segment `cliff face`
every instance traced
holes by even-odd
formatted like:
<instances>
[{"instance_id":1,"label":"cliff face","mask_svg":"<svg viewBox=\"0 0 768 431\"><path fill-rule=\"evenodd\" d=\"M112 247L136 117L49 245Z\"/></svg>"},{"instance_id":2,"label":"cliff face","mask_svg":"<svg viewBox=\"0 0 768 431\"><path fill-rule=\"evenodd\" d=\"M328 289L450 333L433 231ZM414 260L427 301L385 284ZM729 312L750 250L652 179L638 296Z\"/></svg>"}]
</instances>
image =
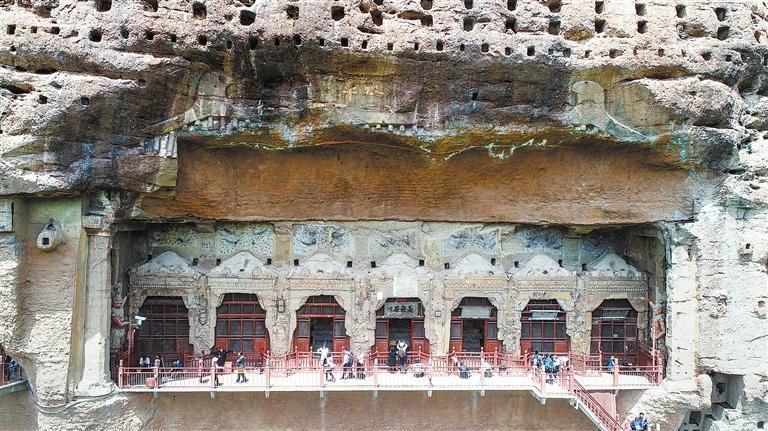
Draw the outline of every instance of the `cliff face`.
<instances>
[{"instance_id":1,"label":"cliff face","mask_svg":"<svg viewBox=\"0 0 768 431\"><path fill-rule=\"evenodd\" d=\"M710 429L750 429L766 418L768 330L765 324L768 295L768 6L761 1L723 2L540 0L140 0L7 0L0 3L0 195L16 204L14 226L0 228L0 342L41 378L35 382L44 405L63 402L77 378L84 298L86 240L81 217L107 205L115 222L196 221L405 220L611 226L641 223L661 229L665 246L668 368L666 385L637 399L620 400L628 411L643 409L674 429L691 409L713 413ZM741 376L742 387L735 411L711 406L712 383L722 376ZM35 238L51 216L63 225L64 247L48 255L35 250ZM67 415L42 411L31 421L54 429ZM132 427L149 426L142 406ZM103 413L122 403L111 401L92 408Z\"/></svg>"},{"instance_id":2,"label":"cliff face","mask_svg":"<svg viewBox=\"0 0 768 431\"><path fill-rule=\"evenodd\" d=\"M489 161L510 159L525 177L531 175L514 158L587 158L596 166L604 156L633 158L639 177L662 177L671 180L645 189L662 190L679 200L665 205L680 211L678 216L643 210L624 221L690 217L691 200L701 199L723 171L734 167L737 148L768 122L761 94L765 94L766 6L753 2L718 8L705 4L599 2L519 1L418 2L412 1L219 2L100 2L22 2L6 4L2 19L2 118L4 194L39 193L72 193L105 188L141 194L174 185L176 142L198 147L238 146L279 151L336 144L382 147L423 164L441 165L463 153L487 153ZM417 166L426 175L425 188L434 188L440 176ZM550 155L550 151L572 151L578 155Z\"/></svg>"}]
</instances>

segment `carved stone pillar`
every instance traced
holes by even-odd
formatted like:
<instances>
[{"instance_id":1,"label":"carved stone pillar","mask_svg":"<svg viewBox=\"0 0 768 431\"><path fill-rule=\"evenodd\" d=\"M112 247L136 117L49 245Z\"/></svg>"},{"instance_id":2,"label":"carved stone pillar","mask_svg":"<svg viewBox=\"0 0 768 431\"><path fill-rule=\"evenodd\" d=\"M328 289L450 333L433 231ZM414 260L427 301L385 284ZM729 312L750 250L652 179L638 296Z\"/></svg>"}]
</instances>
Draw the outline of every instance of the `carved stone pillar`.
<instances>
[{"instance_id":1,"label":"carved stone pillar","mask_svg":"<svg viewBox=\"0 0 768 431\"><path fill-rule=\"evenodd\" d=\"M267 318L265 323L270 339L270 354L277 356L287 354L292 350L291 341L292 337L291 324L291 318L295 319L295 311L289 299L287 289L285 277L278 277L276 287L277 295L274 301L274 306L265 304L263 306L267 312ZM282 301L284 305L281 312L278 310L277 301Z\"/></svg>"},{"instance_id":2,"label":"carved stone pillar","mask_svg":"<svg viewBox=\"0 0 768 431\"><path fill-rule=\"evenodd\" d=\"M670 243L669 260L670 266L668 271L667 286L667 332L665 341L669 354L667 369L667 377L672 380L683 380L695 377L698 330L698 312L696 274L696 261L689 255L690 245L678 243Z\"/></svg>"},{"instance_id":3,"label":"carved stone pillar","mask_svg":"<svg viewBox=\"0 0 768 431\"><path fill-rule=\"evenodd\" d=\"M353 305L347 313L352 313L352 326L348 330L350 337L350 342L353 352L368 352L375 343L375 332L377 301L374 295L374 289L366 279L358 279L356 282L356 288L353 295Z\"/></svg>"},{"instance_id":4,"label":"carved stone pillar","mask_svg":"<svg viewBox=\"0 0 768 431\"><path fill-rule=\"evenodd\" d=\"M82 332L83 340L83 362L82 375L77 387L76 394L86 396L95 396L109 393L112 389L113 384L109 376L110 331L111 313L111 264L110 257L111 233L108 226L103 228L103 221L101 216L85 216L82 223L86 227L88 247L85 280L85 313Z\"/></svg>"}]
</instances>

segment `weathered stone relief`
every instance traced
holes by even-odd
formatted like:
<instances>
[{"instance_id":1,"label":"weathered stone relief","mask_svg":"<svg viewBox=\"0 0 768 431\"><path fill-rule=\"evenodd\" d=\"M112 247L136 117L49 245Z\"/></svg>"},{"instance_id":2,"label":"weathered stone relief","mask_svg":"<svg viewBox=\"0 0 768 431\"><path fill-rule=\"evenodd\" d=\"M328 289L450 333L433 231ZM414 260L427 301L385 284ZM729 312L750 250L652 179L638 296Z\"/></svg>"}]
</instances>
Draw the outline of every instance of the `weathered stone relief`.
<instances>
[{"instance_id":1,"label":"weathered stone relief","mask_svg":"<svg viewBox=\"0 0 768 431\"><path fill-rule=\"evenodd\" d=\"M351 245L351 233L347 228L333 225L310 224L306 225L295 225L293 233L293 253L297 256L305 256L310 255L322 250L341 254L350 251Z\"/></svg>"}]
</instances>

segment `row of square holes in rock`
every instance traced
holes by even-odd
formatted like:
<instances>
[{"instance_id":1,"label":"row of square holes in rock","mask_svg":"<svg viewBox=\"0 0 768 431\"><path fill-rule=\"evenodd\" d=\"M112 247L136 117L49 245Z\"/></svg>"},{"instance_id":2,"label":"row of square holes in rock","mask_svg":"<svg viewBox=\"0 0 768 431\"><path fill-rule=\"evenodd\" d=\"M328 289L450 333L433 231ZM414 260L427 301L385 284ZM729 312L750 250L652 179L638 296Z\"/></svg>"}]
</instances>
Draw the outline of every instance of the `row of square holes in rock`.
<instances>
[{"instance_id":1,"label":"row of square holes in rock","mask_svg":"<svg viewBox=\"0 0 768 431\"><path fill-rule=\"evenodd\" d=\"M425 259L418 259L418 267L425 267ZM349 259L346 263L346 268L353 268L353 261ZM300 259L293 259L293 266L299 267L300 263ZM370 268L377 268L377 262L375 261L370 261ZM513 264L514 268L520 268L520 261L514 261ZM491 258L490 261L491 265L496 266L497 260L496 258ZM269 257L266 261L266 265L271 265L273 260ZM450 269L450 263L446 262L443 265L445 269ZM582 271L587 271L587 264L581 264ZM558 263L559 267L563 267L563 260L558 258ZM221 260L217 259L215 264L220 265L221 264ZM194 267L197 262L196 258L192 262ZM149 255L149 259L151 259L152 255Z\"/></svg>"},{"instance_id":2,"label":"row of square holes in rock","mask_svg":"<svg viewBox=\"0 0 768 431\"><path fill-rule=\"evenodd\" d=\"M730 28L727 26L722 26L717 29L715 37L720 40L724 40L728 38L730 33ZM102 29L92 29L89 33L89 40L93 42L100 42L102 39ZM551 21L548 28L548 33L554 35L560 34L560 21ZM513 17L507 20L505 28L513 32L517 33L516 23ZM605 20L597 20L595 23L595 32L602 33L605 29ZM648 24L644 21L638 21L638 33L646 33ZM7 27L7 34L12 35L16 32L16 24L9 24ZM202 45L207 45L207 36L203 35L198 35L198 42ZM154 40L155 33L151 31L145 31L145 38L148 40ZM121 28L120 33L122 37L127 39L129 36L129 30L125 28ZM59 34L60 31L58 27L53 27L47 31L53 34ZM37 27L33 25L30 29L31 33L37 33ZM177 38L175 34L170 35L171 42L176 42ZM760 41L760 33L756 31L755 36L756 40ZM293 36L300 40L300 35ZM465 30L472 30L470 29L465 25Z\"/></svg>"},{"instance_id":3,"label":"row of square holes in rock","mask_svg":"<svg viewBox=\"0 0 768 431\"><path fill-rule=\"evenodd\" d=\"M193 18L204 19L208 16L205 4L195 1L192 5ZM255 20L256 14L249 10L244 9L239 12L241 25L251 25ZM338 21L344 18L345 10L343 6L331 6L331 18ZM285 10L288 18L297 20L299 16L299 7L294 5L288 5ZM111 9L112 0L96 0L96 9L103 12ZM727 8L718 7L713 9L718 20L723 21L728 18ZM560 13L562 5L560 1L551 1L548 6L551 12ZM642 16L646 14L646 3L635 3L635 11L637 15ZM380 11L375 9L371 12L374 23L380 25L383 18ZM604 13L605 0L595 1L595 12L599 14ZM682 18L686 16L686 5L676 5L676 16ZM432 8L433 0L421 0L422 9L428 10ZM432 26L432 16L427 15L421 18L422 25ZM507 0L507 10L515 10L517 6L517 0ZM157 2L145 1L152 12L157 10ZM473 9L473 0L463 0L467 9ZM374 0L378 5L384 4L382 0Z\"/></svg>"},{"instance_id":4,"label":"row of square holes in rock","mask_svg":"<svg viewBox=\"0 0 768 431\"><path fill-rule=\"evenodd\" d=\"M253 35L249 40L249 49L254 50L259 47L259 39ZM92 41L101 41L101 36L100 30L92 30L90 37ZM623 50L611 49L608 54L609 57L614 58L623 55ZM303 43L300 35L293 35L292 40L294 45L299 46ZM444 51L446 44L442 41L437 41L435 47L436 51ZM201 35L198 38L198 43L205 46L208 42L207 36ZM487 43L480 44L481 52L490 52L490 45ZM349 47L349 39L345 37L340 39L340 45L343 47ZM529 46L526 51L527 55L531 56L535 55L535 46ZM570 57L572 49L566 48L561 51L564 57ZM708 61L711 59L711 53L706 52L701 54L702 58ZM466 51L466 45L462 43L458 45L458 50L462 52ZM512 47L505 47L505 55L510 56L512 53ZM154 37L154 33L148 31L145 37L151 41ZM361 49L368 49L368 40L361 42ZM420 42L414 42L413 48L417 51L421 48ZM387 45L387 50L394 51L394 43L390 42ZM280 46L281 39L276 37L273 41L275 46ZM325 40L321 38L317 40L319 46L325 46ZM584 55L585 58L590 57L591 50L585 50ZM123 37L129 37L126 29L121 30ZM664 56L664 49L658 49L658 56ZM227 49L231 49L233 45L231 41L227 41ZM170 36L172 42L176 42L176 36L172 34ZM731 55L726 55L725 60L732 61ZM550 55L554 53L553 48L548 51ZM768 63L768 57L765 58L764 64ZM682 56L686 56L684 50Z\"/></svg>"}]
</instances>

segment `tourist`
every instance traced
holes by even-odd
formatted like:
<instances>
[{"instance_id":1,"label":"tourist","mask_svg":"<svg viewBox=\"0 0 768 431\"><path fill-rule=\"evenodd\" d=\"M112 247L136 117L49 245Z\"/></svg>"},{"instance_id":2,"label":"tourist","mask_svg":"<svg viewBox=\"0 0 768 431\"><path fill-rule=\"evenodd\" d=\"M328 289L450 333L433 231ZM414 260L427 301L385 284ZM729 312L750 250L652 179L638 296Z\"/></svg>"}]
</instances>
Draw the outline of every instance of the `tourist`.
<instances>
[{"instance_id":1,"label":"tourist","mask_svg":"<svg viewBox=\"0 0 768 431\"><path fill-rule=\"evenodd\" d=\"M615 360L614 356L611 356L607 359L606 364L607 370L610 374L611 373L613 372L615 367L616 367L616 358Z\"/></svg>"},{"instance_id":2,"label":"tourist","mask_svg":"<svg viewBox=\"0 0 768 431\"><path fill-rule=\"evenodd\" d=\"M215 386L220 386L220 382L218 376L219 374L219 370L223 370L224 368L225 367L219 365L219 357L214 355L211 359L211 367L213 371L215 380Z\"/></svg>"},{"instance_id":3,"label":"tourist","mask_svg":"<svg viewBox=\"0 0 768 431\"><path fill-rule=\"evenodd\" d=\"M6 368L6 380L10 380L14 377L13 375L19 367L18 363L13 359L9 357L6 358L7 363Z\"/></svg>"},{"instance_id":4,"label":"tourist","mask_svg":"<svg viewBox=\"0 0 768 431\"><path fill-rule=\"evenodd\" d=\"M179 359L178 359L172 363L172 368L173 368L172 372L176 373L180 372L183 367L183 364L181 360Z\"/></svg>"},{"instance_id":5,"label":"tourist","mask_svg":"<svg viewBox=\"0 0 768 431\"><path fill-rule=\"evenodd\" d=\"M397 347L399 362L400 369L401 373L405 373L407 366L407 356L408 344L402 340L397 343Z\"/></svg>"},{"instance_id":6,"label":"tourist","mask_svg":"<svg viewBox=\"0 0 768 431\"><path fill-rule=\"evenodd\" d=\"M469 368L463 363L465 362L460 362L459 365L459 377L463 379L467 379L471 377L471 372Z\"/></svg>"},{"instance_id":7,"label":"tourist","mask_svg":"<svg viewBox=\"0 0 768 431\"><path fill-rule=\"evenodd\" d=\"M388 353L387 365L388 365L390 373L394 373L397 365L397 350L395 346L390 346L390 349Z\"/></svg>"},{"instance_id":8,"label":"tourist","mask_svg":"<svg viewBox=\"0 0 768 431\"><path fill-rule=\"evenodd\" d=\"M459 362L458 357L455 355L455 351L451 356L451 374L455 371L457 371Z\"/></svg>"},{"instance_id":9,"label":"tourist","mask_svg":"<svg viewBox=\"0 0 768 431\"><path fill-rule=\"evenodd\" d=\"M492 369L491 365L486 361L488 360L483 359L482 362L481 366L484 374L484 377L489 378L493 376Z\"/></svg>"},{"instance_id":10,"label":"tourist","mask_svg":"<svg viewBox=\"0 0 768 431\"><path fill-rule=\"evenodd\" d=\"M246 383L248 380L245 375L245 357L242 351L238 353L238 357L235 362L235 367L237 370L237 378L236 383Z\"/></svg>"},{"instance_id":11,"label":"tourist","mask_svg":"<svg viewBox=\"0 0 768 431\"><path fill-rule=\"evenodd\" d=\"M203 384L203 379L205 372L204 373L205 365L205 358L206 356L205 351L201 351L200 357L198 359L198 368L199 382Z\"/></svg>"},{"instance_id":12,"label":"tourist","mask_svg":"<svg viewBox=\"0 0 768 431\"><path fill-rule=\"evenodd\" d=\"M322 347L318 348L317 352L320 358L320 360L321 368L325 366L329 356L329 350L324 344Z\"/></svg>"},{"instance_id":13,"label":"tourist","mask_svg":"<svg viewBox=\"0 0 768 431\"><path fill-rule=\"evenodd\" d=\"M365 356L366 354L364 350L361 350L358 354L356 360L356 366L357 378L360 379L365 379Z\"/></svg>"},{"instance_id":14,"label":"tourist","mask_svg":"<svg viewBox=\"0 0 768 431\"><path fill-rule=\"evenodd\" d=\"M561 369L561 363L559 358L554 354L552 356L552 375L555 380L557 379Z\"/></svg>"},{"instance_id":15,"label":"tourist","mask_svg":"<svg viewBox=\"0 0 768 431\"><path fill-rule=\"evenodd\" d=\"M151 366L151 361L148 355L142 355L139 359L139 367L144 368L150 368Z\"/></svg>"},{"instance_id":16,"label":"tourist","mask_svg":"<svg viewBox=\"0 0 768 431\"><path fill-rule=\"evenodd\" d=\"M335 378L333 374L333 370L335 366L332 356L328 356L323 367L324 372L326 381L328 381L335 382Z\"/></svg>"},{"instance_id":17,"label":"tourist","mask_svg":"<svg viewBox=\"0 0 768 431\"><path fill-rule=\"evenodd\" d=\"M342 351L343 352L342 363L342 375L341 379L353 378L352 369L353 362L352 360L352 356L349 350L345 347Z\"/></svg>"},{"instance_id":18,"label":"tourist","mask_svg":"<svg viewBox=\"0 0 768 431\"><path fill-rule=\"evenodd\" d=\"M644 417L644 413L640 412L638 417L637 417L630 423L630 427L632 431L647 431L649 423L647 419Z\"/></svg>"},{"instance_id":19,"label":"tourist","mask_svg":"<svg viewBox=\"0 0 768 431\"><path fill-rule=\"evenodd\" d=\"M217 364L223 368L225 365L228 353L232 353L232 351L225 350L221 345L216 353L216 355L218 359Z\"/></svg>"},{"instance_id":20,"label":"tourist","mask_svg":"<svg viewBox=\"0 0 768 431\"><path fill-rule=\"evenodd\" d=\"M157 368L161 368L162 366L162 360L159 354L155 356L154 367Z\"/></svg>"},{"instance_id":21,"label":"tourist","mask_svg":"<svg viewBox=\"0 0 768 431\"><path fill-rule=\"evenodd\" d=\"M543 360L543 362L544 370L547 376L547 383L552 383L553 377L553 361L551 355L547 354L545 354Z\"/></svg>"},{"instance_id":22,"label":"tourist","mask_svg":"<svg viewBox=\"0 0 768 431\"><path fill-rule=\"evenodd\" d=\"M414 361L413 366L413 375L415 378L419 378L424 377L425 374L423 365L421 362L420 358L416 358Z\"/></svg>"},{"instance_id":23,"label":"tourist","mask_svg":"<svg viewBox=\"0 0 768 431\"><path fill-rule=\"evenodd\" d=\"M534 352L531 358L533 367L538 368L541 364L541 357L538 351L539 350L534 350Z\"/></svg>"}]
</instances>

